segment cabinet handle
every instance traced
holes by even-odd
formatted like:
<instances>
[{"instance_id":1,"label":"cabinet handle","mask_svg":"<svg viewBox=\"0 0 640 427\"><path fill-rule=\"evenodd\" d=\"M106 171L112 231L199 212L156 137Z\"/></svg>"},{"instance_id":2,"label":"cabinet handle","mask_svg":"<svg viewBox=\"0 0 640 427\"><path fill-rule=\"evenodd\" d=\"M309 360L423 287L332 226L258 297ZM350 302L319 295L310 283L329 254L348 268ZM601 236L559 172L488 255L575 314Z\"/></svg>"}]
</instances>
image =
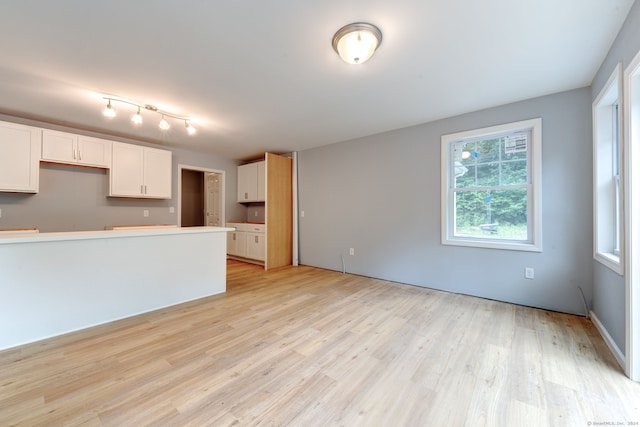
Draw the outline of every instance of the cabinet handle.
<instances>
[{"instance_id":1,"label":"cabinet handle","mask_svg":"<svg viewBox=\"0 0 640 427\"><path fill-rule=\"evenodd\" d=\"M147 187L148 186L144 185L144 193L147 194Z\"/></svg>"},{"instance_id":2,"label":"cabinet handle","mask_svg":"<svg viewBox=\"0 0 640 427\"><path fill-rule=\"evenodd\" d=\"M233 241L237 240L236 239L236 235L237 234L233 233Z\"/></svg>"},{"instance_id":3,"label":"cabinet handle","mask_svg":"<svg viewBox=\"0 0 640 427\"><path fill-rule=\"evenodd\" d=\"M245 192L244 195L245 200L248 199L248 192Z\"/></svg>"},{"instance_id":4,"label":"cabinet handle","mask_svg":"<svg viewBox=\"0 0 640 427\"><path fill-rule=\"evenodd\" d=\"M144 194L144 187L145 186L141 185L141 194Z\"/></svg>"},{"instance_id":5,"label":"cabinet handle","mask_svg":"<svg viewBox=\"0 0 640 427\"><path fill-rule=\"evenodd\" d=\"M79 148L78 151L78 160L82 160L81 150Z\"/></svg>"},{"instance_id":6,"label":"cabinet handle","mask_svg":"<svg viewBox=\"0 0 640 427\"><path fill-rule=\"evenodd\" d=\"M76 153L76 149L72 149L73 155L73 159L76 160L77 158Z\"/></svg>"},{"instance_id":7,"label":"cabinet handle","mask_svg":"<svg viewBox=\"0 0 640 427\"><path fill-rule=\"evenodd\" d=\"M254 236L255 242L255 243L259 243L259 239L258 236Z\"/></svg>"}]
</instances>

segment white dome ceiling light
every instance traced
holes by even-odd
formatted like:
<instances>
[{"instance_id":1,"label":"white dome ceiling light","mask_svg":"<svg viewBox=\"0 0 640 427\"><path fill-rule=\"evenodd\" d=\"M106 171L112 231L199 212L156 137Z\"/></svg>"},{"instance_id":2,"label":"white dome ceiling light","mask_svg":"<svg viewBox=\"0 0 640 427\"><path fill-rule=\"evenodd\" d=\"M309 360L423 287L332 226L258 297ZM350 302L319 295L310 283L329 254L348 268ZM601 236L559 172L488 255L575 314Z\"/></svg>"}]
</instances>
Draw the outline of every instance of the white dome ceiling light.
<instances>
[{"instance_id":1,"label":"white dome ceiling light","mask_svg":"<svg viewBox=\"0 0 640 427\"><path fill-rule=\"evenodd\" d=\"M349 24L339 29L335 34L332 41L333 48L344 61L349 64L361 64L370 59L376 49L380 46L382 39L382 33L377 27L371 24L359 22Z\"/></svg>"}]
</instances>

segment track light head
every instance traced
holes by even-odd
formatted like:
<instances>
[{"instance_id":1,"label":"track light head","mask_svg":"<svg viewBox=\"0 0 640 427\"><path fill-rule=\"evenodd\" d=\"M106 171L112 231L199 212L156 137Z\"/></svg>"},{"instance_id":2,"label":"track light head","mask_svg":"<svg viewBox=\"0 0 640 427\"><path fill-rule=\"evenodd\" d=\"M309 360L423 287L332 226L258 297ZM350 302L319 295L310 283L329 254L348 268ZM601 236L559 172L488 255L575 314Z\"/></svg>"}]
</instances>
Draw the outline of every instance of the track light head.
<instances>
[{"instance_id":1,"label":"track light head","mask_svg":"<svg viewBox=\"0 0 640 427\"><path fill-rule=\"evenodd\" d=\"M115 111L111 105L111 99L108 99L108 102L103 112L103 115L110 118L117 116Z\"/></svg>"},{"instance_id":2,"label":"track light head","mask_svg":"<svg viewBox=\"0 0 640 427\"><path fill-rule=\"evenodd\" d=\"M160 120L159 125L160 129L164 130L168 130L170 128L170 124L169 123L165 118L163 114L161 121Z\"/></svg>"},{"instance_id":3,"label":"track light head","mask_svg":"<svg viewBox=\"0 0 640 427\"><path fill-rule=\"evenodd\" d=\"M185 126L189 135L192 135L196 133L196 128L191 125L188 120L185 120Z\"/></svg>"},{"instance_id":4,"label":"track light head","mask_svg":"<svg viewBox=\"0 0 640 427\"><path fill-rule=\"evenodd\" d=\"M140 111L140 107L138 107L138 109L136 113L132 116L131 120L135 125L139 125L142 124L143 120Z\"/></svg>"}]
</instances>

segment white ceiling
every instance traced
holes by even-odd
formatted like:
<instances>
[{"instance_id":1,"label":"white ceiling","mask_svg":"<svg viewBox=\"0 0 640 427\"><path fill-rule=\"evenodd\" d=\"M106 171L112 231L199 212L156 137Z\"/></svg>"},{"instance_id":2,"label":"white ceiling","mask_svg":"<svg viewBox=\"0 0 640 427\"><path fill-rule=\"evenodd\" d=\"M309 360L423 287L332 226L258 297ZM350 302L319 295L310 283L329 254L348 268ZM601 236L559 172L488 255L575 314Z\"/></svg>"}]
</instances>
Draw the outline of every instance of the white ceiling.
<instances>
[{"instance_id":1,"label":"white ceiling","mask_svg":"<svg viewBox=\"0 0 640 427\"><path fill-rule=\"evenodd\" d=\"M634 0L281 0L261 1L169 0L103 1L70 0L4 0L0 12L0 113L170 145L206 151L236 159L250 159L265 151L286 152L310 148L422 123L498 105L589 85L624 21ZM370 61L357 67L344 64L330 47L333 34L344 24L363 20L377 25L383 33L382 45ZM187 137L183 124L172 120L173 127L165 133L155 126L160 117L143 112L145 123L137 129L129 122L135 108L114 103L120 115L111 120L102 116L104 94L155 105L174 114L193 117L198 134Z\"/></svg>"}]
</instances>

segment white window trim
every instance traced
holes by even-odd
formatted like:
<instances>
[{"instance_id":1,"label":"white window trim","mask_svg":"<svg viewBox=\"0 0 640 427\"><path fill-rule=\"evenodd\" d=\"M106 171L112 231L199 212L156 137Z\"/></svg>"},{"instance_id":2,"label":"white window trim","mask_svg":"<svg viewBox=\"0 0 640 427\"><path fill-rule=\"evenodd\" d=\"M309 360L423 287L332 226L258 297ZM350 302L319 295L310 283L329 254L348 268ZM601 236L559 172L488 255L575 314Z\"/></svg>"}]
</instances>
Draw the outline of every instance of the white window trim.
<instances>
[{"instance_id":1,"label":"white window trim","mask_svg":"<svg viewBox=\"0 0 640 427\"><path fill-rule=\"evenodd\" d=\"M444 135L441 138L441 239L442 245L448 245L522 251L542 252L542 219L541 198L542 181L541 177L542 125L541 118L532 119L479 129ZM451 183L451 174L449 170L451 152L450 147L451 143L459 140L487 136L502 133L522 131L523 130L531 130L531 151L529 161L531 188L529 204L530 220L528 226L531 232L531 243L509 242L502 240L480 239L467 239L453 236L453 218L452 203L450 203Z\"/></svg>"},{"instance_id":2,"label":"white window trim","mask_svg":"<svg viewBox=\"0 0 640 427\"><path fill-rule=\"evenodd\" d=\"M625 187L624 198L625 255L625 314L626 318L625 339L625 372L633 381L640 381L640 274L638 270L640 265L640 228L637 223L631 220L640 213L640 174L638 170L640 165L640 51L628 66L624 73L624 78L625 134L623 147L624 153L624 183Z\"/></svg>"},{"instance_id":3,"label":"white window trim","mask_svg":"<svg viewBox=\"0 0 640 427\"><path fill-rule=\"evenodd\" d=\"M624 198L624 177L623 153L624 149L623 136L623 119L624 111L623 104L622 65L618 64L594 101L592 105L593 139L593 240L594 259L600 263L618 274L622 275L624 271L624 247L625 243L624 234L623 210ZM613 147L609 142L612 123L612 107L617 101L618 107L618 128L619 138L618 161L620 174L619 193L620 198L617 221L619 226L618 237L619 246L618 253L601 249L615 237L611 218L606 218L606 211L611 208L610 201L612 197L604 197L599 190L603 182L611 179L612 173L611 156L607 156L603 159L599 154L601 149L609 150Z\"/></svg>"}]
</instances>

